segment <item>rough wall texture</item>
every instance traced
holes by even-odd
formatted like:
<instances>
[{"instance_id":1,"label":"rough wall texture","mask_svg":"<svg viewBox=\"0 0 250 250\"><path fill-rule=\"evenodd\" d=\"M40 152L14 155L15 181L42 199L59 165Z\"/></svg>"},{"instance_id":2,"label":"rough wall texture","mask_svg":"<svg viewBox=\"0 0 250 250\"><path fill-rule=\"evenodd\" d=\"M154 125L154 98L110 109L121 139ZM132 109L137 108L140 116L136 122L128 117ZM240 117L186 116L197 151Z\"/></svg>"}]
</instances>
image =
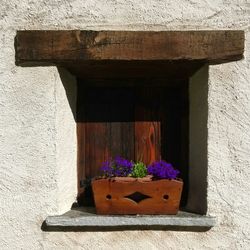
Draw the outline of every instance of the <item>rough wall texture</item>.
<instances>
[{"instance_id":1,"label":"rough wall texture","mask_svg":"<svg viewBox=\"0 0 250 250\"><path fill-rule=\"evenodd\" d=\"M250 204L249 200L250 158L250 53L250 4L248 0L217 0L213 1L201 0L179 0L173 1L153 0L149 1L143 0L108 0L104 1L92 0L83 1L79 0L40 1L24 0L2 0L0 8L0 130L0 214L1 218L0 229L1 249L167 249L249 249L250 241ZM67 173L74 179L74 170L67 167L75 161L75 139L73 118L65 91L67 82L71 78L65 72L61 73L54 67L21 68L15 66L14 36L17 29L122 29L133 30L206 29L244 29L246 33L246 45L245 60L209 68L208 99L208 213L218 218L218 225L206 233L160 231L90 232L69 233L47 232L41 231L40 226L47 215L56 214L68 209L75 192L73 185L68 187L63 186L63 178L67 178ZM62 190L71 190L63 202ZM62 129L67 121L65 136ZM70 152L63 146L65 142L68 149L72 145ZM74 86L69 94L74 95ZM67 137L73 139L68 142Z\"/></svg>"}]
</instances>

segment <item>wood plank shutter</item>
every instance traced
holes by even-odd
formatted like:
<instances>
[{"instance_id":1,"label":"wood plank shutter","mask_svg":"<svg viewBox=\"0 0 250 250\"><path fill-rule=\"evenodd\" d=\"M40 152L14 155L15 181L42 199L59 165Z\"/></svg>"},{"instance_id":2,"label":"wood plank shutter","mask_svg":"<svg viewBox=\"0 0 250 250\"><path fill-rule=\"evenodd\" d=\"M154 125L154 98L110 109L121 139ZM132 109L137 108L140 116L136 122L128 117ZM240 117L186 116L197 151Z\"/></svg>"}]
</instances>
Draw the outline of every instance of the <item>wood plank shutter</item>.
<instances>
[{"instance_id":1,"label":"wood plank shutter","mask_svg":"<svg viewBox=\"0 0 250 250\"><path fill-rule=\"evenodd\" d=\"M187 121L183 123L183 115L187 110L183 113L182 93L179 88L170 88L166 86L148 86L143 84L138 86L129 85L128 83L124 86L115 85L109 86L104 85L100 86L94 86L80 81L78 85L77 116L78 150L78 181L96 176L100 174L99 169L102 163L109 158L119 155L135 161L141 160L147 164L162 158L168 160L181 170L187 166L187 158L183 157L187 152L187 145L182 145L182 127L187 128ZM84 188L79 186L79 198L84 192Z\"/></svg>"}]
</instances>

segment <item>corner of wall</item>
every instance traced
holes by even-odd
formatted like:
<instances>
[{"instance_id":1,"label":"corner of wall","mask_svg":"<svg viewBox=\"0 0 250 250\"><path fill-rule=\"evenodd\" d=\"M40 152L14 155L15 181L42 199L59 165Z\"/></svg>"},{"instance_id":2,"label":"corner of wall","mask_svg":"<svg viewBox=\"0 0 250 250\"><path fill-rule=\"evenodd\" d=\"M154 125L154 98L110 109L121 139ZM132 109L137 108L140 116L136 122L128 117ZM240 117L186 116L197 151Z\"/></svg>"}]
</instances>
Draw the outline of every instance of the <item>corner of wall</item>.
<instances>
[{"instance_id":1,"label":"corner of wall","mask_svg":"<svg viewBox=\"0 0 250 250\"><path fill-rule=\"evenodd\" d=\"M193 212L202 214L206 214L207 210L207 167L208 163L207 158L207 130L208 108L208 65L205 65L200 69L190 78L189 87L189 190L187 208L188 210Z\"/></svg>"},{"instance_id":2,"label":"corner of wall","mask_svg":"<svg viewBox=\"0 0 250 250\"><path fill-rule=\"evenodd\" d=\"M56 159L58 187L58 214L63 213L69 210L76 199L77 191L77 148L76 125L75 117L76 113L76 100L77 86L75 77L70 74L67 70L61 68L57 68L59 73L56 77L55 95L56 107Z\"/></svg>"}]
</instances>

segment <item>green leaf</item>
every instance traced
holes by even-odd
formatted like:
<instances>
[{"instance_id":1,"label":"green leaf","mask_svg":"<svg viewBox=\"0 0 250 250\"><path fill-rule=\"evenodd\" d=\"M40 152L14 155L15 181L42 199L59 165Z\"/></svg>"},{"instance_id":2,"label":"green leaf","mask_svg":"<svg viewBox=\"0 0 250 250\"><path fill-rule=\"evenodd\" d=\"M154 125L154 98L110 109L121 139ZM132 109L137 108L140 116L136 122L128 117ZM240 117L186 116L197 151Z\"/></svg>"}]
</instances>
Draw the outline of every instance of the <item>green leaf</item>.
<instances>
[{"instance_id":1,"label":"green leaf","mask_svg":"<svg viewBox=\"0 0 250 250\"><path fill-rule=\"evenodd\" d=\"M141 178L146 176L147 174L147 169L145 164L141 162L139 162L135 163L135 164L131 175L136 178Z\"/></svg>"}]
</instances>

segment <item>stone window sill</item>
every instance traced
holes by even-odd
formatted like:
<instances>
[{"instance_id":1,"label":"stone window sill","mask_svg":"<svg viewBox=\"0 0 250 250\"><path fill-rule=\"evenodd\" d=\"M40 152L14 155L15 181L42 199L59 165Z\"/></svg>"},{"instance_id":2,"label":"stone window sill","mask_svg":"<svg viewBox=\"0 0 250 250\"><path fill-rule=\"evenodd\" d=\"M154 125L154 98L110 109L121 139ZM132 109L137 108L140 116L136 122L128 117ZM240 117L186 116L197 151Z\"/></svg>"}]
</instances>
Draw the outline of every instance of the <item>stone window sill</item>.
<instances>
[{"instance_id":1,"label":"stone window sill","mask_svg":"<svg viewBox=\"0 0 250 250\"><path fill-rule=\"evenodd\" d=\"M99 215L95 214L94 208L82 208L74 208L62 215L56 216L51 216L47 217L43 224L42 229L46 231L102 231L137 230L162 230L195 231L207 231L217 223L215 217L200 215L183 211L179 211L177 215L151 215L115 216L109 216Z\"/></svg>"}]
</instances>

